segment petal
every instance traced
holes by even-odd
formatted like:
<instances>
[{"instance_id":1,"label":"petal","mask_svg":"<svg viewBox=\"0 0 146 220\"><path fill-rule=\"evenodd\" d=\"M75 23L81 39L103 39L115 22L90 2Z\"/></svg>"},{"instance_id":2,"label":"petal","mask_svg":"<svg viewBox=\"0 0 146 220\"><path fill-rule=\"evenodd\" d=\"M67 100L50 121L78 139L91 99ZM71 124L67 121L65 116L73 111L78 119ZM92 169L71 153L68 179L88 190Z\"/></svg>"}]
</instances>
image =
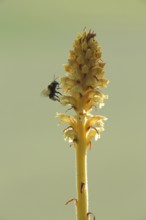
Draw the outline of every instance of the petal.
<instances>
[{"instance_id":1,"label":"petal","mask_svg":"<svg viewBox=\"0 0 146 220\"><path fill-rule=\"evenodd\" d=\"M57 113L56 116L57 117L61 118L60 119L60 123L67 123L67 124L71 125L76 123L76 119L74 117L64 114Z\"/></svg>"},{"instance_id":2,"label":"petal","mask_svg":"<svg viewBox=\"0 0 146 220\"><path fill-rule=\"evenodd\" d=\"M69 105L68 104L74 107L76 106L76 102L77 102L75 98L71 96L63 96L61 97L60 98L60 103L65 106L65 105Z\"/></svg>"},{"instance_id":3,"label":"petal","mask_svg":"<svg viewBox=\"0 0 146 220\"><path fill-rule=\"evenodd\" d=\"M88 143L92 138L95 138L95 140L98 140L100 137L99 133L95 132L97 131L93 129L90 129L87 134L86 136L87 140Z\"/></svg>"},{"instance_id":4,"label":"petal","mask_svg":"<svg viewBox=\"0 0 146 220\"><path fill-rule=\"evenodd\" d=\"M64 139L70 143L72 143L76 138L77 140L77 136L74 130L70 129L68 129L64 134Z\"/></svg>"}]
</instances>

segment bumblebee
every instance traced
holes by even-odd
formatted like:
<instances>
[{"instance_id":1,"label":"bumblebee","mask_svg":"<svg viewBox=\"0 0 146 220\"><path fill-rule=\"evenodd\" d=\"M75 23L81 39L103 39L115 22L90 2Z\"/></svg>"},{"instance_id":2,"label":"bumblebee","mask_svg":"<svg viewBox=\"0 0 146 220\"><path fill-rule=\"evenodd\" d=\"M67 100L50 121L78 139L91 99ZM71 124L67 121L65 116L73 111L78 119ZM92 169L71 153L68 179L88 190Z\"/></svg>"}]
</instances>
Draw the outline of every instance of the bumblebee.
<instances>
[{"instance_id":1,"label":"bumblebee","mask_svg":"<svg viewBox=\"0 0 146 220\"><path fill-rule=\"evenodd\" d=\"M53 82L48 85L48 94L49 98L55 101L60 101L59 96L59 95L63 95L58 91L57 91L59 88L59 84L55 79Z\"/></svg>"},{"instance_id":2,"label":"bumblebee","mask_svg":"<svg viewBox=\"0 0 146 220\"><path fill-rule=\"evenodd\" d=\"M63 95L58 91L57 91L59 88L59 83L55 80L49 84L47 88L48 89L43 90L42 93L43 95L49 97L51 100L60 102L60 100L59 95Z\"/></svg>"}]
</instances>

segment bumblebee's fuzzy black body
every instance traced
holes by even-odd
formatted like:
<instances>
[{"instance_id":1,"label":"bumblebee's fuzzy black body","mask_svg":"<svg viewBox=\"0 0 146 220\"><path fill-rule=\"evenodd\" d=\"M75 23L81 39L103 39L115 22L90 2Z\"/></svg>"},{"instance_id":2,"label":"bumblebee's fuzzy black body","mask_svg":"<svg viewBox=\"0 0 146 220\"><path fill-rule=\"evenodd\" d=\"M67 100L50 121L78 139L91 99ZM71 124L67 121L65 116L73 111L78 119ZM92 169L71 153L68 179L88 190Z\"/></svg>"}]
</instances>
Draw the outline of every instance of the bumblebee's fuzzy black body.
<instances>
[{"instance_id":1,"label":"bumblebee's fuzzy black body","mask_svg":"<svg viewBox=\"0 0 146 220\"><path fill-rule=\"evenodd\" d=\"M48 85L48 90L49 94L48 95L50 99L56 101L60 101L59 95L63 95L61 93L57 91L59 88L59 84L55 79L53 82Z\"/></svg>"}]
</instances>

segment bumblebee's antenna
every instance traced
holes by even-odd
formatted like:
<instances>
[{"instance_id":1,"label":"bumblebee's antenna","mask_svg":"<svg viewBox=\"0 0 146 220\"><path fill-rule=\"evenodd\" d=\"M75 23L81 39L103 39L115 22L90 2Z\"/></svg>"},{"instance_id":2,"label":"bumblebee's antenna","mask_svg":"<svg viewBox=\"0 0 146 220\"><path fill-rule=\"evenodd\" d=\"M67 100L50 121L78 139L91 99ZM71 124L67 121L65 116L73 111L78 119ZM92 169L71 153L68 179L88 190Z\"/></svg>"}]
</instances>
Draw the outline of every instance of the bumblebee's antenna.
<instances>
[{"instance_id":1,"label":"bumblebee's antenna","mask_svg":"<svg viewBox=\"0 0 146 220\"><path fill-rule=\"evenodd\" d=\"M54 81L56 81L58 77L55 77L55 73L54 75Z\"/></svg>"}]
</instances>

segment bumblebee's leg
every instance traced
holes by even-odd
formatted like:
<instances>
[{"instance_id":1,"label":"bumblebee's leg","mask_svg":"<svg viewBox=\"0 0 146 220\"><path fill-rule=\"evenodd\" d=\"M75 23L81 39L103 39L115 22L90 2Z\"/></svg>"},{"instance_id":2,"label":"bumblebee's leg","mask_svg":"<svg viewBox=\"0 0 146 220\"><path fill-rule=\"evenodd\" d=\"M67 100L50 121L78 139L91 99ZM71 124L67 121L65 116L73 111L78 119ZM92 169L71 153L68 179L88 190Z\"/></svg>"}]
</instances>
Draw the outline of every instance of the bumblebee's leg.
<instances>
[{"instance_id":1,"label":"bumblebee's leg","mask_svg":"<svg viewBox=\"0 0 146 220\"><path fill-rule=\"evenodd\" d=\"M75 108L72 106L65 111L66 112L70 110Z\"/></svg>"},{"instance_id":2,"label":"bumblebee's leg","mask_svg":"<svg viewBox=\"0 0 146 220\"><path fill-rule=\"evenodd\" d=\"M54 100L60 102L60 99L58 95L55 95Z\"/></svg>"},{"instance_id":3,"label":"bumblebee's leg","mask_svg":"<svg viewBox=\"0 0 146 220\"><path fill-rule=\"evenodd\" d=\"M57 94L62 95L60 92L56 91L56 93L59 93Z\"/></svg>"}]
</instances>

